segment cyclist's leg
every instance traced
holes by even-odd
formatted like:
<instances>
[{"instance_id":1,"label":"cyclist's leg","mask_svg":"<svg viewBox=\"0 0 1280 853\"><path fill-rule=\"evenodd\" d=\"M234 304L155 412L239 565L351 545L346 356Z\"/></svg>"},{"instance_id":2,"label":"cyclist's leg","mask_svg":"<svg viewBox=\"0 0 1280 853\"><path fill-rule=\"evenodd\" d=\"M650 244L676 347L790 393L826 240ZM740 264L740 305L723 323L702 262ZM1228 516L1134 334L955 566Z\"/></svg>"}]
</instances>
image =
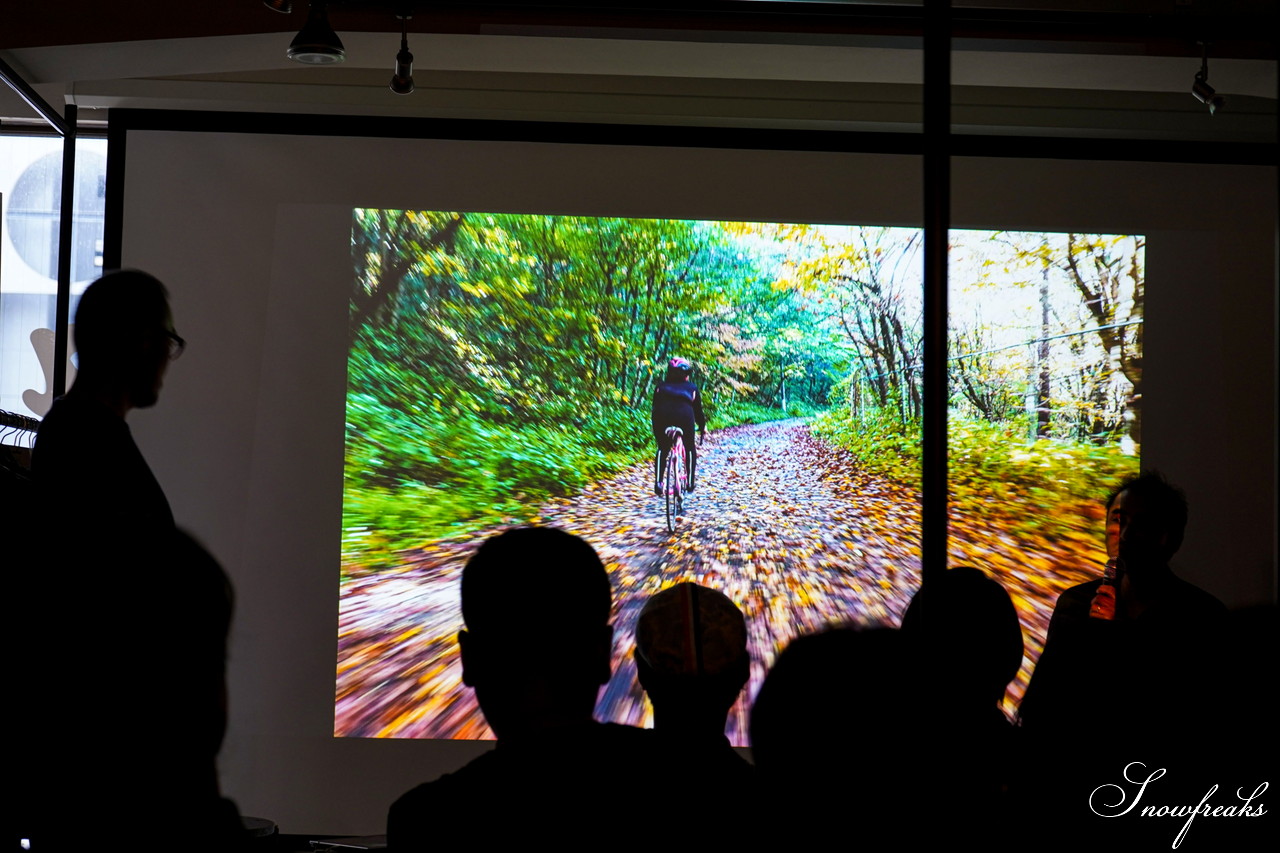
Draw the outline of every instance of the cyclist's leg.
<instances>
[{"instance_id":1,"label":"cyclist's leg","mask_svg":"<svg viewBox=\"0 0 1280 853\"><path fill-rule=\"evenodd\" d=\"M674 448L670 448L667 453L667 457L664 467L662 481L662 487L666 524L669 532L674 532L680 512L680 502L681 494L679 482L680 474L680 455Z\"/></svg>"},{"instance_id":2,"label":"cyclist's leg","mask_svg":"<svg viewBox=\"0 0 1280 853\"><path fill-rule=\"evenodd\" d=\"M663 430L655 429L654 434L657 451L655 457L654 480L654 495L661 494L661 489L668 449L668 441Z\"/></svg>"},{"instance_id":3,"label":"cyclist's leg","mask_svg":"<svg viewBox=\"0 0 1280 853\"><path fill-rule=\"evenodd\" d=\"M687 424L683 425L685 439L684 444L686 452L685 458L687 473L687 491L694 491L697 458L696 437L692 419Z\"/></svg>"}]
</instances>

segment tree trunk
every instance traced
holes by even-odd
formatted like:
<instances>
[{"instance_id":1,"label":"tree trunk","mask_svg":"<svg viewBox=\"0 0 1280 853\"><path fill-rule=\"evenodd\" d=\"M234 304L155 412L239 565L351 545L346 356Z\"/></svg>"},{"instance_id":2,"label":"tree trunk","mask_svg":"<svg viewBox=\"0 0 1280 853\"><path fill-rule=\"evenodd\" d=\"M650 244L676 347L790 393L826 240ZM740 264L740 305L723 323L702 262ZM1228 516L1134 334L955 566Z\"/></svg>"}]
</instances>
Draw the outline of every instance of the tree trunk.
<instances>
[{"instance_id":1,"label":"tree trunk","mask_svg":"<svg viewBox=\"0 0 1280 853\"><path fill-rule=\"evenodd\" d=\"M1050 366L1049 357L1050 351L1048 338L1050 330L1049 323L1049 271L1047 265L1043 271L1039 292L1042 317L1040 339L1036 354L1038 367L1038 385L1036 397L1036 439L1047 439L1050 434Z\"/></svg>"}]
</instances>

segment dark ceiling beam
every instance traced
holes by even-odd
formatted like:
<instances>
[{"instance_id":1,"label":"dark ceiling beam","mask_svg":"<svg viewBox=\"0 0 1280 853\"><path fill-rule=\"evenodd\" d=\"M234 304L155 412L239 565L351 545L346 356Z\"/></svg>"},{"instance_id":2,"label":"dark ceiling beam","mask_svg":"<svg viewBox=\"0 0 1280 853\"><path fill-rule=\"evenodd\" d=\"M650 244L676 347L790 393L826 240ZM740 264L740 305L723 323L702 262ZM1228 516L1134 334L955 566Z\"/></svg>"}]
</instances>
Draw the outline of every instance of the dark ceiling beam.
<instances>
[{"instance_id":1,"label":"dark ceiling beam","mask_svg":"<svg viewBox=\"0 0 1280 853\"><path fill-rule=\"evenodd\" d=\"M710 40L720 33L759 34L896 36L921 37L922 7L912 5L702 0L602 4L597 0L507 0L503 2L466 2L462 0L329 0L330 18L337 31L395 31L394 13L407 9L412 13L411 32L473 34L563 31L563 35L626 36L628 31L673 31L706 32ZM1112 46L1108 52L1148 55L1199 56L1196 41L1211 40L1216 58L1276 59L1276 47L1270 35L1278 28L1275 3L1259 3L1252 14L1233 5L1230 15L1177 6L1170 14L954 8L952 37L959 51L976 41L983 50L999 42L1034 44L1036 50L1087 51L1099 45ZM98 0L64 0L55 7L26 4L0 33L0 49L90 43L282 32L302 26L307 0L296 0L292 15L279 15L255 0L205 4L174 4L169 0L135 0L127 4L105 4Z\"/></svg>"}]
</instances>

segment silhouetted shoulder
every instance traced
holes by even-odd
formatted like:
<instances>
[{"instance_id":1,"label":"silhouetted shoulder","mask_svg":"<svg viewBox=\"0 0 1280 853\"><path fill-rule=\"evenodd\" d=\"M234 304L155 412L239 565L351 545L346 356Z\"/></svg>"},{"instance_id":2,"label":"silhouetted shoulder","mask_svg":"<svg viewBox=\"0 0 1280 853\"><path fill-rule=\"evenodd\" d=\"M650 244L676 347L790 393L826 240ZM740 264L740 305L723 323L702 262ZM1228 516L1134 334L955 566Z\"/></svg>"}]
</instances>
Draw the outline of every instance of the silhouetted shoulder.
<instances>
[{"instance_id":1,"label":"silhouetted shoulder","mask_svg":"<svg viewBox=\"0 0 1280 853\"><path fill-rule=\"evenodd\" d=\"M1190 612L1202 612L1206 614L1225 617L1227 613L1227 608L1220 600L1208 592L1176 576L1170 592L1170 601L1171 605Z\"/></svg>"},{"instance_id":2,"label":"silhouetted shoulder","mask_svg":"<svg viewBox=\"0 0 1280 853\"><path fill-rule=\"evenodd\" d=\"M660 750L662 760L668 765L667 780L679 779L685 785L697 785L703 790L718 795L745 796L749 785L754 783L756 776L755 767L738 753L731 745L727 737L722 736L717 740L674 737L655 732L656 747Z\"/></svg>"},{"instance_id":3,"label":"silhouetted shoulder","mask_svg":"<svg viewBox=\"0 0 1280 853\"><path fill-rule=\"evenodd\" d=\"M468 808L480 808L482 803L474 801L487 786L487 781L502 774L502 759L495 750L480 756L459 770L442 776L434 781L421 784L404 794L393 803L388 813L387 832L389 843L396 849L410 850L421 849L439 840L441 833L450 836L465 835L467 827L457 825L465 816L456 812L459 803L468 804Z\"/></svg>"},{"instance_id":4,"label":"silhouetted shoulder","mask_svg":"<svg viewBox=\"0 0 1280 853\"><path fill-rule=\"evenodd\" d=\"M560 844L597 839L616 827L616 809L623 794L656 778L660 756L653 748L652 732L615 724L594 724L580 730L527 743L499 743L497 747L457 771L410 790L393 804L388 815L388 844L396 851L426 850L450 843L544 839Z\"/></svg>"},{"instance_id":5,"label":"silhouetted shoulder","mask_svg":"<svg viewBox=\"0 0 1280 853\"><path fill-rule=\"evenodd\" d=\"M100 522L106 527L137 524L141 530L150 533L174 527L174 520L167 498L137 446L125 421L99 403L68 396L56 400L41 424L32 454L32 473L40 495L50 505L76 505L82 523Z\"/></svg>"},{"instance_id":6,"label":"silhouetted shoulder","mask_svg":"<svg viewBox=\"0 0 1280 853\"><path fill-rule=\"evenodd\" d=\"M1071 587L1061 593L1055 605L1048 630L1048 636L1052 637L1065 625L1077 624L1087 619L1092 601L1101 585L1101 578Z\"/></svg>"},{"instance_id":7,"label":"silhouetted shoulder","mask_svg":"<svg viewBox=\"0 0 1280 853\"><path fill-rule=\"evenodd\" d=\"M1226 616L1227 610L1224 604L1210 593L1172 574L1169 581L1152 600L1150 606L1135 621L1140 624L1158 625L1168 622L1184 623L1190 619L1208 619L1215 622ZM1092 601L1103 581L1099 579L1068 588L1059 596L1049 627L1049 637L1053 636L1063 626L1087 622Z\"/></svg>"},{"instance_id":8,"label":"silhouetted shoulder","mask_svg":"<svg viewBox=\"0 0 1280 853\"><path fill-rule=\"evenodd\" d=\"M38 477L54 477L65 474L76 464L84 464L100 448L115 446L132 441L128 427L124 421L102 406L78 401L73 398L63 397L56 400L40 424L32 459L33 473Z\"/></svg>"}]
</instances>

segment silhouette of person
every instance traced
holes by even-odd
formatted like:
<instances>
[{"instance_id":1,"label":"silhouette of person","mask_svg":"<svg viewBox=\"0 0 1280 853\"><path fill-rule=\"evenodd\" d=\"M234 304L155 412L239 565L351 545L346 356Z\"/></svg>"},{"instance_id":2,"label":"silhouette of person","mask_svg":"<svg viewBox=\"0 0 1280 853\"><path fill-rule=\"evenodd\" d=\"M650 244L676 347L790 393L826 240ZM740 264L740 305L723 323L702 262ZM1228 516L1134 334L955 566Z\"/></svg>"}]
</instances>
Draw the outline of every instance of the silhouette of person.
<instances>
[{"instance_id":1,"label":"silhouette of person","mask_svg":"<svg viewBox=\"0 0 1280 853\"><path fill-rule=\"evenodd\" d=\"M690 583L681 583L656 593L647 601L637 619L635 657L639 682L653 703L655 735L682 777L698 779L700 784L715 784L723 795L730 796L730 786L739 786L744 792L754 777L754 768L733 750L724 732L728 715L748 679L750 663L745 620L739 608L723 593Z\"/></svg>"},{"instance_id":2,"label":"silhouette of person","mask_svg":"<svg viewBox=\"0 0 1280 853\"><path fill-rule=\"evenodd\" d=\"M1007 687L1021 666L1024 650L1022 631L1013 601L1004 587L977 568L957 566L929 580L916 593L903 616L901 630L918 660L916 671L928 710L926 730L920 733L934 756L929 779L936 795L947 794L942 807L967 815L965 822L991 828L1003 818L1005 796L1015 776L1017 752L1016 731L1000 708Z\"/></svg>"},{"instance_id":3,"label":"silhouette of person","mask_svg":"<svg viewBox=\"0 0 1280 853\"><path fill-rule=\"evenodd\" d=\"M846 814L853 803L860 818L893 829L895 843L909 847L922 839L921 832L932 824L932 797L936 795L926 757L916 745L923 725L922 700L909 641L896 629L848 627L796 638L779 656L758 693L751 715L751 745L763 789L770 792L769 814L776 817L772 824L763 821L758 828L765 840L782 843L794 838L796 823L789 816Z\"/></svg>"},{"instance_id":4,"label":"silhouette of person","mask_svg":"<svg viewBox=\"0 0 1280 853\"><path fill-rule=\"evenodd\" d=\"M649 731L597 722L591 718L599 688L609 680L612 642L610 581L598 556L588 543L559 529L533 527L510 530L485 541L464 567L461 585L464 630L459 632L464 684L470 686L497 740L497 746L457 771L408 791L389 808L387 831L389 845L396 850L421 850L452 843L546 838L559 845L598 840L618 830L617 813L623 791L654 783L656 772Z\"/></svg>"},{"instance_id":5,"label":"silhouette of person","mask_svg":"<svg viewBox=\"0 0 1280 853\"><path fill-rule=\"evenodd\" d=\"M1120 570L1113 620L1090 618L1091 604L1102 583L1100 579L1070 588L1061 594L1051 619L1046 644L1018 712L1030 755L1040 759L1028 765L1025 801L1041 804L1041 813L1056 826L1065 843L1085 843L1103 832L1120 843L1150 841L1150 828L1141 822L1097 818L1088 806L1088 793L1104 783L1116 783L1131 762L1173 773L1149 792L1152 803L1197 801L1214 781L1220 745L1216 736L1198 737L1225 691L1220 681L1226 609L1215 597L1176 576L1168 564L1181 545L1187 518L1186 497L1156 473L1144 473L1121 484L1107 499L1106 549ZM1057 816L1043 810L1047 805L1061 809Z\"/></svg>"},{"instance_id":6,"label":"silhouette of person","mask_svg":"<svg viewBox=\"0 0 1280 853\"><path fill-rule=\"evenodd\" d=\"M1045 647L1020 708L1021 725L1028 729L1073 729L1082 716L1103 711L1102 702L1113 712L1121 706L1154 714L1144 730L1155 738L1157 730L1172 727L1180 709L1195 715L1201 709L1191 710L1197 698L1186 693L1196 675L1191 664L1211 656L1222 636L1226 608L1217 598L1173 574L1169 562L1182 544L1188 513L1185 495L1157 473L1147 472L1124 482L1107 497L1106 542L1109 559L1116 560L1120 575L1113 622L1090 618L1091 604L1103 581L1099 579L1072 587L1060 594L1049 626Z\"/></svg>"},{"instance_id":7,"label":"silhouette of person","mask_svg":"<svg viewBox=\"0 0 1280 853\"><path fill-rule=\"evenodd\" d=\"M232 613L231 587L216 560L188 535L174 528L133 544L127 554L105 556L85 549L80 544L44 568L46 577L27 584L32 593L23 620L28 641L23 659L22 730L42 733L24 746L24 833L37 849L60 849L94 844L117 835L128 839L129 850L235 849L244 839L235 805L220 796L215 763L226 727L226 641Z\"/></svg>"},{"instance_id":8,"label":"silhouette of person","mask_svg":"<svg viewBox=\"0 0 1280 853\"><path fill-rule=\"evenodd\" d=\"M48 507L56 512L75 506L77 526L86 539L101 539L126 545L130 536L146 536L174 528L174 520L167 498L135 443L124 419L131 410L156 405L169 360L181 353L184 342L173 330L166 289L157 279L139 270L124 270L107 274L86 288L76 309L74 336L79 363L76 381L68 393L56 400L40 426L32 455L32 473Z\"/></svg>"},{"instance_id":9,"label":"silhouette of person","mask_svg":"<svg viewBox=\"0 0 1280 853\"><path fill-rule=\"evenodd\" d=\"M925 659L931 694L952 712L986 721L996 728L1008 728L1008 720L999 709L1007 686L1020 669L1024 651L1021 628L1015 607L1005 587L975 567L957 567L948 570L917 590L903 616L901 631L913 640Z\"/></svg>"},{"instance_id":10,"label":"silhouette of person","mask_svg":"<svg viewBox=\"0 0 1280 853\"><path fill-rule=\"evenodd\" d=\"M215 759L226 726L225 649L231 610L231 589L221 568L201 546L176 529L168 502L124 421L130 410L156 404L167 365L183 346L173 329L164 285L146 273L128 270L108 274L87 287L77 307L75 337L81 367L72 390L57 400L40 426L33 455L33 477L45 527L39 570L23 577L21 629L27 645L22 680L30 700L21 714L32 730L49 733L28 746L26 757L32 775L27 804L33 844L53 848L100 843L114 833L128 833L131 849L224 848L237 844L242 831L233 805L219 796Z\"/></svg>"}]
</instances>

